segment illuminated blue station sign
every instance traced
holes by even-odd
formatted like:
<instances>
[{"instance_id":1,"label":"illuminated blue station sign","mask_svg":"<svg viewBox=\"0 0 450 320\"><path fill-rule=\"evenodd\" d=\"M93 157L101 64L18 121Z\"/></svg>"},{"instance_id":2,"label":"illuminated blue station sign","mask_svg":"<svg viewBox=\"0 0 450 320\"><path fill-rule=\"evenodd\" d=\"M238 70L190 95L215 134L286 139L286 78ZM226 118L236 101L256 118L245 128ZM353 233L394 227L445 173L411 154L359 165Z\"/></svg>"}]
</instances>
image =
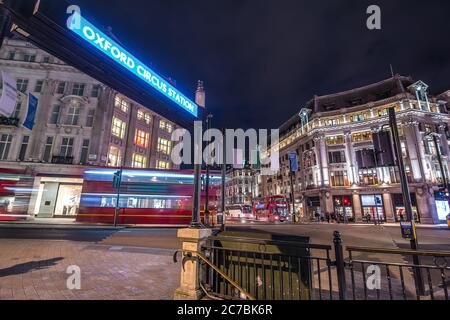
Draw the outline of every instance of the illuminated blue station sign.
<instances>
[{"instance_id":1,"label":"illuminated blue station sign","mask_svg":"<svg viewBox=\"0 0 450 320\"><path fill-rule=\"evenodd\" d=\"M80 15L74 16L71 18L79 20L71 22L70 29L84 40L112 59L117 63L143 80L156 90L171 100L180 107L196 117L198 116L198 106L193 102L182 94L167 81L128 52L116 42L103 33L88 21Z\"/></svg>"}]
</instances>

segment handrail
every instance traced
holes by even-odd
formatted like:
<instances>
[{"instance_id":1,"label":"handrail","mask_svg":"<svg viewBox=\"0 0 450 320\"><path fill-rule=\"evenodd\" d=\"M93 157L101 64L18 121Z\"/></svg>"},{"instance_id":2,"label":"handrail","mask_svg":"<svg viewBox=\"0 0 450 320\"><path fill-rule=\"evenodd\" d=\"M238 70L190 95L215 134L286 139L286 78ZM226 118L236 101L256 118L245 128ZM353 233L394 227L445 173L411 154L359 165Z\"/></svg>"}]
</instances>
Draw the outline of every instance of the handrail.
<instances>
[{"instance_id":1,"label":"handrail","mask_svg":"<svg viewBox=\"0 0 450 320\"><path fill-rule=\"evenodd\" d=\"M347 251L362 252L376 253L395 254L421 255L423 256L446 257L450 257L450 251L440 251L422 250L400 249L385 249L381 248L363 247L353 246L349 246L345 248Z\"/></svg>"},{"instance_id":2,"label":"handrail","mask_svg":"<svg viewBox=\"0 0 450 320\"><path fill-rule=\"evenodd\" d=\"M256 300L252 295L248 293L232 279L230 278L216 266L211 262L209 261L207 257L202 254L203 253L187 250L181 249L183 250L178 250L175 254L175 256L177 252L181 252L186 253L188 257L192 258L193 253L212 268L215 271L220 275L234 287L238 290L250 300Z\"/></svg>"}]
</instances>

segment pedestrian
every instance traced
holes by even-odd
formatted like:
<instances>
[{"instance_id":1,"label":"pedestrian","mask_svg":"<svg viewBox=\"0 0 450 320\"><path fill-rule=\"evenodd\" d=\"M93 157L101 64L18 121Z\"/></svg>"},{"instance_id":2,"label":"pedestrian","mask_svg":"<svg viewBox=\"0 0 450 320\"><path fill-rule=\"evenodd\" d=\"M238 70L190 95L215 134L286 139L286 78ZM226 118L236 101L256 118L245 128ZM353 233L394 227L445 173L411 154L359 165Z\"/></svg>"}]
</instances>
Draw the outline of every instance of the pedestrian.
<instances>
[{"instance_id":1,"label":"pedestrian","mask_svg":"<svg viewBox=\"0 0 450 320\"><path fill-rule=\"evenodd\" d=\"M330 222L330 214L328 213L326 213L326 219L329 224Z\"/></svg>"}]
</instances>

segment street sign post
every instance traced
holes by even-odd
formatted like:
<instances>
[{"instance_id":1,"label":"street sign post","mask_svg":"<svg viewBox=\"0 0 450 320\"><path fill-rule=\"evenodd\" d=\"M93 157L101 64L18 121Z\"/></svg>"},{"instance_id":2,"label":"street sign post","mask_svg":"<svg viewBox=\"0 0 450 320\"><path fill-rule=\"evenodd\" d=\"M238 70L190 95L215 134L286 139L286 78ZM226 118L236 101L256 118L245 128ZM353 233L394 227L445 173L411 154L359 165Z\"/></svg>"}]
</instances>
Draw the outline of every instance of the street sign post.
<instances>
[{"instance_id":1,"label":"street sign post","mask_svg":"<svg viewBox=\"0 0 450 320\"><path fill-rule=\"evenodd\" d=\"M395 112L395 108L389 108L389 122L393 141L395 158L399 169L403 197L407 219L409 226L402 227L402 237L404 231L409 233L408 239L409 238L411 249L416 251L418 248L418 242L416 234L415 225L409 188L405 167L403 160L396 116ZM420 294L423 294L424 290L424 285L422 279L420 268L416 267L413 269L416 286ZM421 264L417 255L413 255L413 264L417 266Z\"/></svg>"}]
</instances>

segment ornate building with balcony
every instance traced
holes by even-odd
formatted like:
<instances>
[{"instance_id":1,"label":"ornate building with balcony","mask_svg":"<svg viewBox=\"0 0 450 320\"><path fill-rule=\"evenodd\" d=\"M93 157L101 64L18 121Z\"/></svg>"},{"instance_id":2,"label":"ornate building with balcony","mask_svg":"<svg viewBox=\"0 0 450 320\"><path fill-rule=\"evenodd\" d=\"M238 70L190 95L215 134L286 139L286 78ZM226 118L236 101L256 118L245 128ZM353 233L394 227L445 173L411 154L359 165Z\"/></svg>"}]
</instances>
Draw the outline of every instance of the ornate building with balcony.
<instances>
[{"instance_id":1,"label":"ornate building with balcony","mask_svg":"<svg viewBox=\"0 0 450 320\"><path fill-rule=\"evenodd\" d=\"M10 118L0 116L0 168L26 170L35 176L35 189L40 191L32 198L29 213L44 217L69 216L76 214L76 204L79 199L84 168L90 166L171 169L178 169L171 161L170 155L172 148L171 135L177 126L152 111L150 106L142 106L124 96L20 38L6 39L0 51L0 69L16 80L18 92L17 103L14 113ZM38 106L32 132L22 125L27 113L27 100L28 92L38 98Z\"/></svg>"},{"instance_id":2,"label":"ornate building with balcony","mask_svg":"<svg viewBox=\"0 0 450 320\"><path fill-rule=\"evenodd\" d=\"M260 186L260 192L264 195L282 194L289 198L291 194L289 153L296 152L298 157L299 170L294 176L295 209L300 211L306 220L328 215L334 215L344 221L368 221L378 219L389 222L396 222L406 218L397 166L379 166L374 155L373 133L388 130L389 126L388 108L395 108L399 129L403 159L406 167L414 214L419 223L436 224L444 220L448 212L448 197L443 190L445 179L448 183L449 153L449 128L450 118L446 108L449 95L431 96L425 83L398 75L389 79L345 92L323 96L315 96L295 115L280 127L280 141L277 149L280 154L280 170L272 176L263 177ZM438 137L437 149L432 136ZM441 163L444 169L442 173Z\"/></svg>"}]
</instances>

